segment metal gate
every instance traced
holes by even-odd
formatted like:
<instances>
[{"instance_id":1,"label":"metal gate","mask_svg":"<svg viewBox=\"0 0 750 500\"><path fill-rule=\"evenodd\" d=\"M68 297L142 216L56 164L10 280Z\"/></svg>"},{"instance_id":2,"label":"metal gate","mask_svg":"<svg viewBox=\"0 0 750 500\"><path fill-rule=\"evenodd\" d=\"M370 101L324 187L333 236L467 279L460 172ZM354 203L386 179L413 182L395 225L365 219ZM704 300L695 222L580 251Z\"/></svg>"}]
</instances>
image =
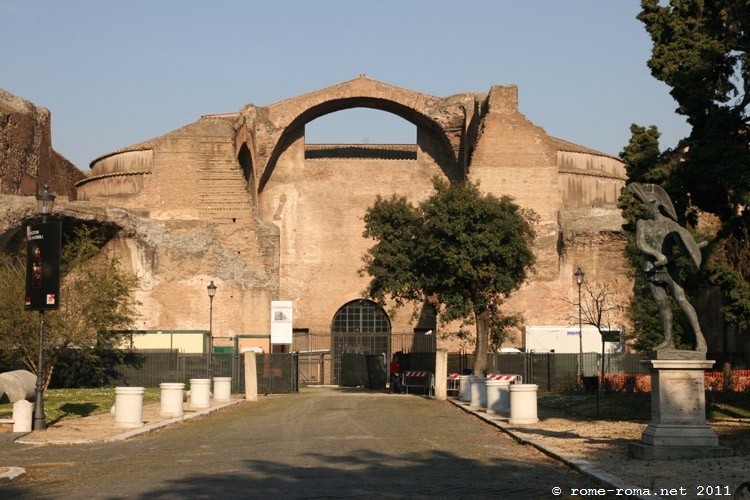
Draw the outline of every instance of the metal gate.
<instances>
[{"instance_id":1,"label":"metal gate","mask_svg":"<svg viewBox=\"0 0 750 500\"><path fill-rule=\"evenodd\" d=\"M342 380L342 360L344 355L381 355L386 357L390 355L390 339L391 327L390 320L386 312L376 303L368 300L358 299L347 303L338 310L332 321L332 376L334 384L361 385L359 380Z\"/></svg>"},{"instance_id":2,"label":"metal gate","mask_svg":"<svg viewBox=\"0 0 750 500\"><path fill-rule=\"evenodd\" d=\"M379 355L383 356L387 359L390 353L390 335L382 333L332 333L332 342L333 383L339 385L364 385L359 383L359 378L356 380L342 380L342 361L345 355L360 355L362 359L362 363L366 363L365 360L366 355ZM366 364L361 365L366 369Z\"/></svg>"},{"instance_id":3,"label":"metal gate","mask_svg":"<svg viewBox=\"0 0 750 500\"><path fill-rule=\"evenodd\" d=\"M256 357L258 376L258 392L267 394L270 393L282 393L297 392L299 389L298 370L298 355L291 353L275 353L273 354L266 354Z\"/></svg>"}]
</instances>

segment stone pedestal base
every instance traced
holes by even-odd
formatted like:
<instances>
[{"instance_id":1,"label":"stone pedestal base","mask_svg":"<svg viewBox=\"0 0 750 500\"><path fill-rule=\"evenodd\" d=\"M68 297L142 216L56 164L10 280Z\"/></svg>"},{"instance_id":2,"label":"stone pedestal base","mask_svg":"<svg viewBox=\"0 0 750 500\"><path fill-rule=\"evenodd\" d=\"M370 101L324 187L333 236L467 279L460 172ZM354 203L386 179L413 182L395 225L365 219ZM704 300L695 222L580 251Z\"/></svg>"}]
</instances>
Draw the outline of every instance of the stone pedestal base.
<instances>
[{"instance_id":1,"label":"stone pedestal base","mask_svg":"<svg viewBox=\"0 0 750 500\"><path fill-rule=\"evenodd\" d=\"M652 421L643 432L641 443L630 443L629 449L632 457L643 459L670 459L732 456L732 449L719 446L718 437L705 421L705 401L704 370L710 368L716 362L705 359L705 354L688 351L658 351L652 355L653 359L641 361L644 365L648 365L651 373L651 391Z\"/></svg>"},{"instance_id":2,"label":"stone pedestal base","mask_svg":"<svg viewBox=\"0 0 750 500\"><path fill-rule=\"evenodd\" d=\"M712 429L707 425L683 425L651 424L643 431L641 443L630 443L630 453L634 458L645 459L718 458L732 455L732 449L718 445L718 438Z\"/></svg>"},{"instance_id":3,"label":"stone pedestal base","mask_svg":"<svg viewBox=\"0 0 750 500\"><path fill-rule=\"evenodd\" d=\"M691 458L718 458L732 456L734 451L730 448L721 446L712 447L708 446L653 446L640 443L629 443L629 448L630 456L637 459L650 460L671 460Z\"/></svg>"}]
</instances>

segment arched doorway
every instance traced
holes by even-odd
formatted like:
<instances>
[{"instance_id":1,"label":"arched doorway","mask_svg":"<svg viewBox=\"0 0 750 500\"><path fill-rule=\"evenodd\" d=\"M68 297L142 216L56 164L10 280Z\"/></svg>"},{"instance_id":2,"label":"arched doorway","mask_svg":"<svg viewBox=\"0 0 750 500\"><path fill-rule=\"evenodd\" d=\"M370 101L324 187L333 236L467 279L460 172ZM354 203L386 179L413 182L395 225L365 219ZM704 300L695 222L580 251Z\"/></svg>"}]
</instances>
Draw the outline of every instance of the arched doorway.
<instances>
[{"instance_id":1,"label":"arched doorway","mask_svg":"<svg viewBox=\"0 0 750 500\"><path fill-rule=\"evenodd\" d=\"M384 309L374 302L362 299L349 301L337 311L331 323L333 375L333 383L341 385L367 385L367 367L365 359L368 355L383 356L385 362L390 354L391 326L390 319Z\"/></svg>"}]
</instances>

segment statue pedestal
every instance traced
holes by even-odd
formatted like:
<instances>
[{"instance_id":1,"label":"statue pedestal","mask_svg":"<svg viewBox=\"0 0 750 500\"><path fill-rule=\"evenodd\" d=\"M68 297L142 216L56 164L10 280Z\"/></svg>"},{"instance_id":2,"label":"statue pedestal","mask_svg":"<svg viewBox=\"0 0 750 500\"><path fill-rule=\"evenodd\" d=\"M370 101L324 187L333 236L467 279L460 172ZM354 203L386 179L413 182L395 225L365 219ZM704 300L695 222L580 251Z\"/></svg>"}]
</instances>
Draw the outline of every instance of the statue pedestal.
<instances>
[{"instance_id":1,"label":"statue pedestal","mask_svg":"<svg viewBox=\"0 0 750 500\"><path fill-rule=\"evenodd\" d=\"M705 359L705 354L691 351L666 350L654 352L651 359L641 361L651 369L651 392L652 420L642 434L641 442L630 444L630 453L634 458L647 459L712 458L730 456L734 453L730 448L719 446L717 434L706 424L705 413L705 400L704 371L714 365L715 361Z\"/></svg>"}]
</instances>

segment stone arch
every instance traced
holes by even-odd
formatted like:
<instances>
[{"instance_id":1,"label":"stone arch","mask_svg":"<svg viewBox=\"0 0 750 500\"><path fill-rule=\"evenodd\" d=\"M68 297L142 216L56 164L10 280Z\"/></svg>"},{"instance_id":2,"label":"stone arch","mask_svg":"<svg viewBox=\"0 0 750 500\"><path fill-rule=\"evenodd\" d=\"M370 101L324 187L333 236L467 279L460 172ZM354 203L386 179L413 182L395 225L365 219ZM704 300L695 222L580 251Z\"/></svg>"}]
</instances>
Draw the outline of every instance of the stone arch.
<instances>
[{"instance_id":1,"label":"stone arch","mask_svg":"<svg viewBox=\"0 0 750 500\"><path fill-rule=\"evenodd\" d=\"M240 147L237 157L237 160L240 166L245 182L245 187L254 202L250 205L255 207L255 200L257 195L256 184L255 171L251 151L244 142Z\"/></svg>"},{"instance_id":2,"label":"stone arch","mask_svg":"<svg viewBox=\"0 0 750 500\"><path fill-rule=\"evenodd\" d=\"M141 217L132 211L113 207L95 207L79 202L62 201L55 204L53 218L63 223L63 240L75 231L76 227L86 225L99 230L105 247L115 240L132 240L140 247L144 261L148 267L145 271L152 272L158 245L150 241L162 231L158 224ZM8 197L10 201L7 214L0 225L0 252L10 249L25 237L24 230L28 222L36 218L34 197ZM123 264L133 268L135 255L128 259L123 259Z\"/></svg>"},{"instance_id":3,"label":"stone arch","mask_svg":"<svg viewBox=\"0 0 750 500\"><path fill-rule=\"evenodd\" d=\"M331 329L332 333L391 333L391 323L390 318L385 310L379 305L372 301L364 299L357 299L348 302L338 309L332 320Z\"/></svg>"},{"instance_id":4,"label":"stone arch","mask_svg":"<svg viewBox=\"0 0 750 500\"><path fill-rule=\"evenodd\" d=\"M115 209L104 210L100 209L85 207L80 204L68 202L56 203L53 217L54 219L62 221L64 226L69 228L86 224L103 228L108 235L113 235L123 231L135 232L136 226L131 217L122 216L126 211ZM35 199L31 197L8 197L5 216L0 224L0 251L5 251L9 244L19 238L24 238L24 231L27 224L39 217L36 211ZM117 214L117 216L108 217L109 214Z\"/></svg>"},{"instance_id":5,"label":"stone arch","mask_svg":"<svg viewBox=\"0 0 750 500\"><path fill-rule=\"evenodd\" d=\"M334 383L344 385L364 385L366 381L366 372L361 368L366 364L365 360L367 355L389 355L391 340L391 321L385 310L378 304L372 301L364 299L357 299L348 302L338 309L332 320L331 325L332 378Z\"/></svg>"},{"instance_id":6,"label":"stone arch","mask_svg":"<svg viewBox=\"0 0 750 500\"><path fill-rule=\"evenodd\" d=\"M319 90L261 108L256 108L252 125L254 133L248 135L254 136L257 152L259 181L257 190L262 191L272 174L276 160L305 124L324 115L347 109L363 107L392 113L412 123L432 137L438 148L437 154L446 160L439 162L449 178L462 177L465 171L464 150L464 134L467 124L467 116L473 111L474 97L469 95L444 99L404 89L363 77ZM251 112L247 107L245 113Z\"/></svg>"}]
</instances>

